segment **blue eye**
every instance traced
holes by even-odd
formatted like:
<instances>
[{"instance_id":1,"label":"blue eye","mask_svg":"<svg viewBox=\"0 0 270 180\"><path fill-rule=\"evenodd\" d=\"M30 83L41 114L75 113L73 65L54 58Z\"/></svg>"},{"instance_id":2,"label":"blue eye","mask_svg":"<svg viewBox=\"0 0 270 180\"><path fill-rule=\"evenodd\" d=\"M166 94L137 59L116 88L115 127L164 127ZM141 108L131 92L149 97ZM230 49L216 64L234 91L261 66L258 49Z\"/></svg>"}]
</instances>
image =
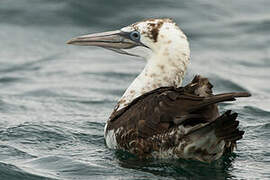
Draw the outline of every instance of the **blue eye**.
<instances>
[{"instance_id":1,"label":"blue eye","mask_svg":"<svg viewBox=\"0 0 270 180\"><path fill-rule=\"evenodd\" d=\"M138 41L140 38L140 33L138 31L134 31L130 33L130 38L134 41Z\"/></svg>"}]
</instances>

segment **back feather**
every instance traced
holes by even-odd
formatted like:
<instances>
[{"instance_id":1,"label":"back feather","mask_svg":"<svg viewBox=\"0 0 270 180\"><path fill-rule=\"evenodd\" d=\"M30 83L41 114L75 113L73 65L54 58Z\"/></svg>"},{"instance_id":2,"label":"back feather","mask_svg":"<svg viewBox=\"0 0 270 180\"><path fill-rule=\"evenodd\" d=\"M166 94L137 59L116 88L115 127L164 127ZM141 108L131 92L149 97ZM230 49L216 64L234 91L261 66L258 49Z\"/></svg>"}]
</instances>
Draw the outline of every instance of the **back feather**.
<instances>
[{"instance_id":1,"label":"back feather","mask_svg":"<svg viewBox=\"0 0 270 180\"><path fill-rule=\"evenodd\" d=\"M195 159L208 162L217 159L225 152L231 152L236 145L236 141L242 138L244 131L238 130L239 121L236 121L237 113L226 112L220 116L217 103L228 101L233 101L238 97L247 97L251 95L246 92L237 92L212 95L212 86L207 79L200 76L196 76L190 83L184 87L177 88L171 87L162 87L147 93L137 98L124 108L118 111L113 112L107 124L105 135L111 130L115 133L117 144L116 148L124 149L141 157L148 157L152 154L162 151L173 152L173 156ZM159 153L158 157L162 157Z\"/></svg>"}]
</instances>

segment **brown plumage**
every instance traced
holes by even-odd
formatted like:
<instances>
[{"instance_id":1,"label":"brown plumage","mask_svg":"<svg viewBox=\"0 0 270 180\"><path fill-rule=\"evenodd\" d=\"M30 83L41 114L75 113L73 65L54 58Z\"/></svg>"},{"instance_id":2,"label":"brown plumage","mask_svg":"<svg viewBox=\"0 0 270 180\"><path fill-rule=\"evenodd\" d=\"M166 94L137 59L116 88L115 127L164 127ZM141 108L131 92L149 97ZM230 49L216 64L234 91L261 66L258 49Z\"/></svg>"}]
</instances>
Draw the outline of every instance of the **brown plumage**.
<instances>
[{"instance_id":1,"label":"brown plumage","mask_svg":"<svg viewBox=\"0 0 270 180\"><path fill-rule=\"evenodd\" d=\"M244 132L238 129L239 122L236 120L237 114L229 111L220 116L217 105L217 103L227 101L233 101L237 97L246 97L251 95L248 93L229 93L214 95L212 93L212 86L208 81L208 79L196 76L191 83L184 87L176 88L180 86L190 60L190 52L189 43L186 36L177 24L171 19L161 19L157 18L138 22L122 28L119 30L81 36L71 39L68 44L87 46L99 46L123 54L141 57L147 59L147 64L143 70L131 84L124 93L106 125L105 130L105 140L107 147L115 149L122 149L135 154L141 158L155 157L158 158L178 158L193 159L210 162L221 157L223 153L233 151L237 140L241 139Z\"/></svg>"},{"instance_id":2,"label":"brown plumage","mask_svg":"<svg viewBox=\"0 0 270 180\"><path fill-rule=\"evenodd\" d=\"M217 103L227 101L234 101L236 97L247 97L251 95L247 92L229 93L214 95L212 93L212 86L207 79L200 76L195 76L191 83L183 87L176 88L172 87L162 87L149 92L133 100L129 105L122 109L112 113L108 121L106 132L113 130L117 144L117 149L122 149L132 153L141 158L157 157L158 158L168 158L173 157L199 160L209 162L217 159L222 156L225 152L232 152L236 145L236 141L242 138L244 131L238 130L239 121L236 121L237 113L226 112L220 116L218 109Z\"/></svg>"}]
</instances>

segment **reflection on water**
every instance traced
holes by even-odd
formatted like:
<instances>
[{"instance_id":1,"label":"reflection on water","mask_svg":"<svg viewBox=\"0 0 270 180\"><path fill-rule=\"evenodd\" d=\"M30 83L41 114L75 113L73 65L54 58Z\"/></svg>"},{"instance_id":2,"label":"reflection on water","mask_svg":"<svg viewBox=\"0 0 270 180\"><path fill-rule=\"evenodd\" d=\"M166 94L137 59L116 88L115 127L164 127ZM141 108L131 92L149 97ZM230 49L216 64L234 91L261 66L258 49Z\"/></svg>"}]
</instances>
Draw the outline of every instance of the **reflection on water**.
<instances>
[{"instance_id":1,"label":"reflection on water","mask_svg":"<svg viewBox=\"0 0 270 180\"><path fill-rule=\"evenodd\" d=\"M196 161L184 160L176 160L172 159L164 160L159 160L155 159L149 160L141 160L137 158L132 155L122 151L116 151L115 155L118 160L118 164L122 167L130 169L135 169L140 171L147 172L154 174L160 177L170 177L180 179L192 178L197 179L203 179L206 177L210 179L219 179L230 178L235 177L230 173L233 166L233 162L236 156L235 154L226 155L217 161L213 162L209 164Z\"/></svg>"},{"instance_id":2,"label":"reflection on water","mask_svg":"<svg viewBox=\"0 0 270 180\"><path fill-rule=\"evenodd\" d=\"M265 0L209 1L181 0L177 1L147 0L143 1L121 0L112 1L102 0L57 0L10 0L0 2L0 37L1 41L0 46L0 179L159 179L269 179L270 143L269 145L270 90L269 77L270 58L269 45L270 39L269 32L270 16L269 12L270 2ZM236 152L210 164L184 160L154 160L142 161L126 153L112 151L104 146L103 128L117 100L144 66L144 61L131 57L120 55L98 48L66 46L66 41L73 37L84 34L119 29L124 26L149 17L169 17L174 19L188 36L191 48L191 61L184 83L189 82L196 73L210 78L216 93L231 91L250 91L253 97L230 103L221 104L221 112L231 108L239 113L240 126L245 132L244 138L239 142Z\"/></svg>"}]
</instances>

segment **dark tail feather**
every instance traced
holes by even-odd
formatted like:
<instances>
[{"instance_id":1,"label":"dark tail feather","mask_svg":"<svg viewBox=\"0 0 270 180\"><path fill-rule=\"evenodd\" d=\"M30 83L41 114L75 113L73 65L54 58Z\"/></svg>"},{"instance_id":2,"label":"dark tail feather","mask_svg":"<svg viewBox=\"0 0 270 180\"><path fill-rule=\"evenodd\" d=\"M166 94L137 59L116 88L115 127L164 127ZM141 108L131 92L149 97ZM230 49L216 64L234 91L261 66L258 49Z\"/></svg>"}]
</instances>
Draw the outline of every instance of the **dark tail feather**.
<instances>
[{"instance_id":1,"label":"dark tail feather","mask_svg":"<svg viewBox=\"0 0 270 180\"><path fill-rule=\"evenodd\" d=\"M211 123L214 127L216 136L221 140L225 140L225 142L234 142L242 138L244 131L241 131L238 129L239 121L236 121L237 115L237 113L231 113L231 111L226 111L223 115L219 117L214 121Z\"/></svg>"}]
</instances>

